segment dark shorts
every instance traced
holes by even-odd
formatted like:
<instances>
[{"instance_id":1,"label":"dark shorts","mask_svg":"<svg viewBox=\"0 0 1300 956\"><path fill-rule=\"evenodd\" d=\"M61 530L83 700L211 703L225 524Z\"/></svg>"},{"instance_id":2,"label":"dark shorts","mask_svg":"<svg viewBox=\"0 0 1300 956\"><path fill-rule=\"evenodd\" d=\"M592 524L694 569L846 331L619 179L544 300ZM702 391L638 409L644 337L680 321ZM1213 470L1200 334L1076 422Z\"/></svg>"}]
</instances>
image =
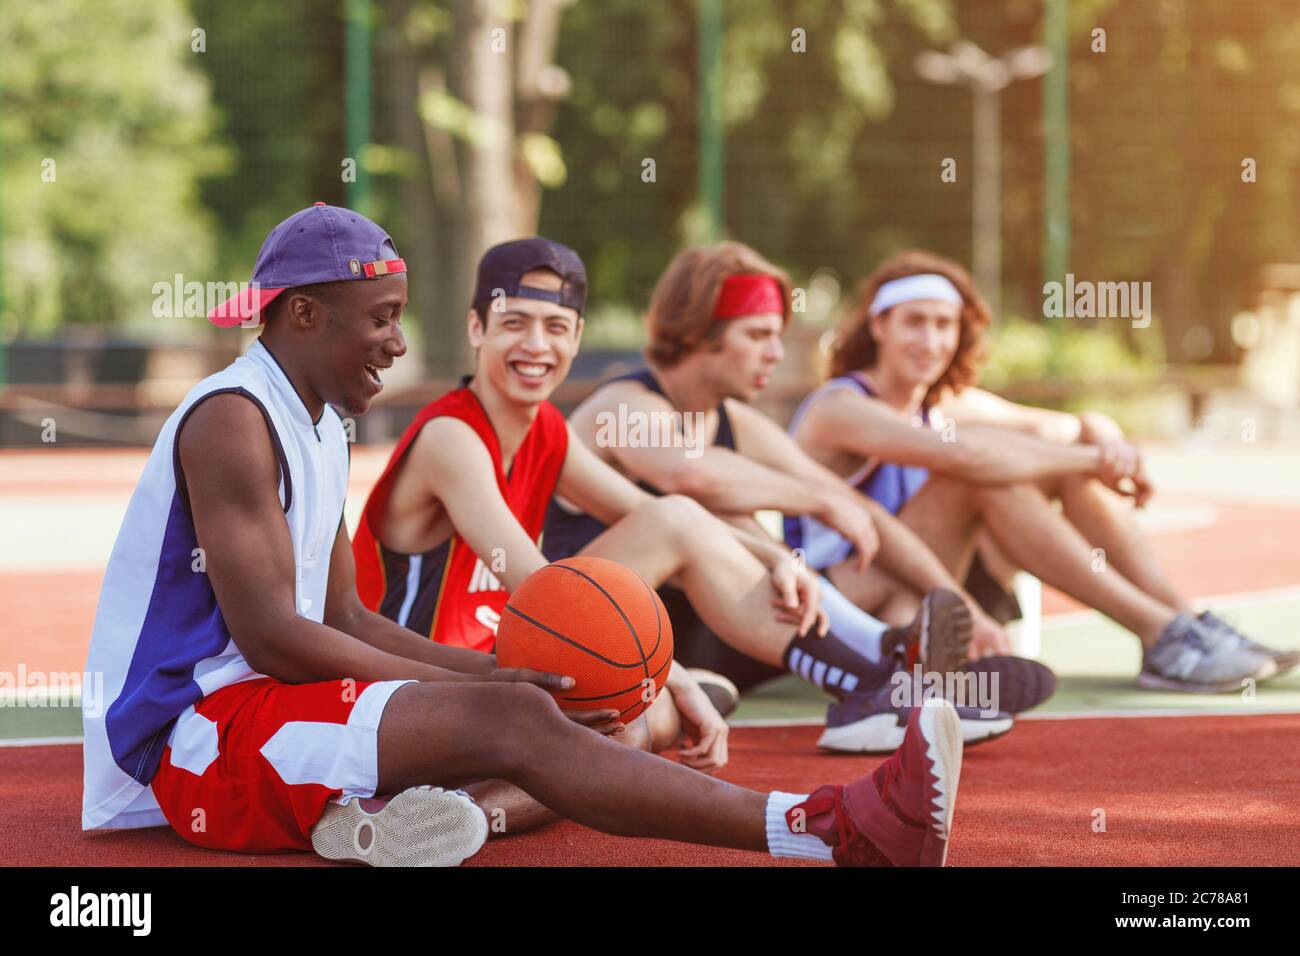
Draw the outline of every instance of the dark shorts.
<instances>
[{"instance_id":1,"label":"dark shorts","mask_svg":"<svg viewBox=\"0 0 1300 956\"><path fill-rule=\"evenodd\" d=\"M742 691L787 673L785 669L772 666L752 658L732 648L707 627L697 614L683 591L672 587L661 587L658 592L672 621L676 662L690 668L702 668L725 676Z\"/></svg>"}]
</instances>

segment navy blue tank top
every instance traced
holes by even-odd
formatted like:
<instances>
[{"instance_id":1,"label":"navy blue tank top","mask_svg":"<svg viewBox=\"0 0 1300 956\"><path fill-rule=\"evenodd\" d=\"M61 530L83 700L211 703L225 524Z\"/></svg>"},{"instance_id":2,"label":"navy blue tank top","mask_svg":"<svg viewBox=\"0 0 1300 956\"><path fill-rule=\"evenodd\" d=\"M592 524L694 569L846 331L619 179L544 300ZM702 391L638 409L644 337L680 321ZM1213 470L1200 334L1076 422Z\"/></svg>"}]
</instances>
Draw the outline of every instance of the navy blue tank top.
<instances>
[{"instance_id":1,"label":"navy blue tank top","mask_svg":"<svg viewBox=\"0 0 1300 956\"><path fill-rule=\"evenodd\" d=\"M555 561L576 554L606 529L607 525L584 512L573 512L564 507L553 497L548 508L542 540L542 551L548 561ZM636 381L656 394L667 397L661 384L648 367L606 380L598 388L620 381ZM718 428L712 445L734 450L736 446L732 427L724 404L718 404ZM647 482L637 481L638 486L653 496L662 496L664 492Z\"/></svg>"}]
</instances>

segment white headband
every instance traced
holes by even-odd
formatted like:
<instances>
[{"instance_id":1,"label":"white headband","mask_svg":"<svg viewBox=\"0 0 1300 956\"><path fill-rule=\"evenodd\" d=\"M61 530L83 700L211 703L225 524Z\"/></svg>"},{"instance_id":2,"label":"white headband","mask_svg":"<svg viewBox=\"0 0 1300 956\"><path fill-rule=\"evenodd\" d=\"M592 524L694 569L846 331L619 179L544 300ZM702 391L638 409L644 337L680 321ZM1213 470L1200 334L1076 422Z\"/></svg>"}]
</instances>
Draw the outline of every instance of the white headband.
<instances>
[{"instance_id":1,"label":"white headband","mask_svg":"<svg viewBox=\"0 0 1300 956\"><path fill-rule=\"evenodd\" d=\"M869 314L873 316L904 302L932 299L964 306L964 299L949 279L939 274L914 274L889 281L880 286L870 306Z\"/></svg>"}]
</instances>

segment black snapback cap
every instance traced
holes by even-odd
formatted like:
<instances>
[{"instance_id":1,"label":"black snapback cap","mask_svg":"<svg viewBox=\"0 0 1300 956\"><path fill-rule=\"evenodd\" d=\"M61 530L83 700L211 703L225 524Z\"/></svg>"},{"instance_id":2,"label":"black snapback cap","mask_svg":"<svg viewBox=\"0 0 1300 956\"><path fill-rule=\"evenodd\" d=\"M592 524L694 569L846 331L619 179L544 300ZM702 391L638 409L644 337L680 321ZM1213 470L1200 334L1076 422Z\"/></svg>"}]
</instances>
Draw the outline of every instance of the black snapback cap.
<instances>
[{"instance_id":1,"label":"black snapback cap","mask_svg":"<svg viewBox=\"0 0 1300 956\"><path fill-rule=\"evenodd\" d=\"M587 291L587 278L584 264L576 252L566 246L541 237L532 237L498 244L485 252L479 263L473 306L478 309L498 295L532 298L572 308L581 315L584 311ZM521 285L522 277L531 270L546 268L559 276L563 284L559 291Z\"/></svg>"}]
</instances>

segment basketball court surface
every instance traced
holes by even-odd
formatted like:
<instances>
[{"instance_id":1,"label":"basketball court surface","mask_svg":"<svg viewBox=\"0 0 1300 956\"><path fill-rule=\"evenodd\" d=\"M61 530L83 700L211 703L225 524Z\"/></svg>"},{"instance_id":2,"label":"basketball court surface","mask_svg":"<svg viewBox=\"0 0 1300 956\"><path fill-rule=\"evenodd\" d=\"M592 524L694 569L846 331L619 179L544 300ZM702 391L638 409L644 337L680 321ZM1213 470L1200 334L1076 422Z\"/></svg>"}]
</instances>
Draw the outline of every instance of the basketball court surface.
<instances>
[{"instance_id":1,"label":"basketball court surface","mask_svg":"<svg viewBox=\"0 0 1300 956\"><path fill-rule=\"evenodd\" d=\"M1153 693L1135 687L1140 645L1117 626L1046 588L1041 659L1057 671L1061 684L1053 700L1020 720L1013 734L967 751L949 861L951 865L1300 865L1300 763L1293 759L1300 730L1300 671L1239 694L1208 696ZM1143 519L1159 558L1182 590L1272 646L1300 648L1300 450L1219 443L1148 449L1157 498ZM146 452L142 451L66 451L53 448L0 454L0 522L7 531L0 561L0 675L52 675L82 671L104 565ZM0 865L332 865L307 853L253 857L194 849L166 829L86 835L80 829L81 763L79 710L34 691L0 701ZM781 679L747 695L733 720L730 763L721 776L741 785L797 791L856 777L874 769L880 758L827 755L815 749L825 699L795 679ZM468 865L771 865L767 856L648 840L619 840L564 821L537 832L490 842ZM353 455L349 527L387 457L387 448L361 448Z\"/></svg>"}]
</instances>

